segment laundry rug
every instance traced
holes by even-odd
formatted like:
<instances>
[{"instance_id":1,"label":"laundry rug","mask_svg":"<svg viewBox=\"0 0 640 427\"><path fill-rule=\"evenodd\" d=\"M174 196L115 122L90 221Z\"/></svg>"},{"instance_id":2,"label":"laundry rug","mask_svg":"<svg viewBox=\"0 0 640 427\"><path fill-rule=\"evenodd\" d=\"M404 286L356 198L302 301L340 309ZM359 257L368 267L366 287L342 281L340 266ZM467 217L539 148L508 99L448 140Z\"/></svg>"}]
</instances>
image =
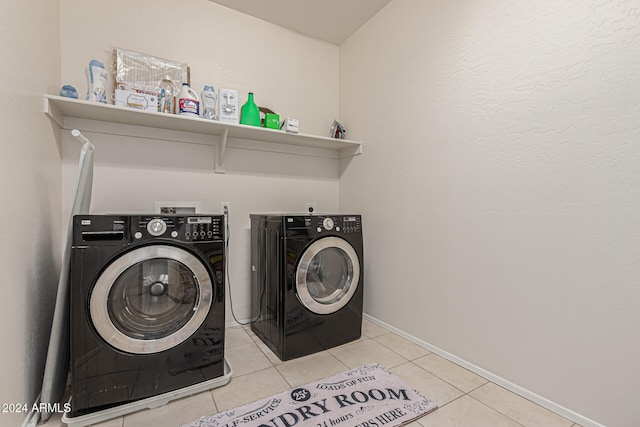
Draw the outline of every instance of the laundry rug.
<instances>
[{"instance_id":1,"label":"laundry rug","mask_svg":"<svg viewBox=\"0 0 640 427\"><path fill-rule=\"evenodd\" d=\"M429 399L378 364L371 364L313 382L279 394L196 420L180 427L349 427L394 427L408 423L436 409L437 405Z\"/></svg>"}]
</instances>

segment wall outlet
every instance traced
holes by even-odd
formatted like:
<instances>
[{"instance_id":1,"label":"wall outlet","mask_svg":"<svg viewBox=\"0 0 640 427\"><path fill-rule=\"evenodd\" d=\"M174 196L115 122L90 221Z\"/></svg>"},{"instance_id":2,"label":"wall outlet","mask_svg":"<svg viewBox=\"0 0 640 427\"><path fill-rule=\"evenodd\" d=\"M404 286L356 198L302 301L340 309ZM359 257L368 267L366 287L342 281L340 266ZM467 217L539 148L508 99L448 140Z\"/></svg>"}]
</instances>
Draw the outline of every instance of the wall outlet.
<instances>
[{"instance_id":1,"label":"wall outlet","mask_svg":"<svg viewBox=\"0 0 640 427\"><path fill-rule=\"evenodd\" d=\"M306 204L305 202L305 207L304 212L307 213L315 213L316 211L316 203L311 202L307 202Z\"/></svg>"},{"instance_id":2,"label":"wall outlet","mask_svg":"<svg viewBox=\"0 0 640 427\"><path fill-rule=\"evenodd\" d=\"M230 209L230 202L220 202L220 210L222 214L228 214Z\"/></svg>"}]
</instances>

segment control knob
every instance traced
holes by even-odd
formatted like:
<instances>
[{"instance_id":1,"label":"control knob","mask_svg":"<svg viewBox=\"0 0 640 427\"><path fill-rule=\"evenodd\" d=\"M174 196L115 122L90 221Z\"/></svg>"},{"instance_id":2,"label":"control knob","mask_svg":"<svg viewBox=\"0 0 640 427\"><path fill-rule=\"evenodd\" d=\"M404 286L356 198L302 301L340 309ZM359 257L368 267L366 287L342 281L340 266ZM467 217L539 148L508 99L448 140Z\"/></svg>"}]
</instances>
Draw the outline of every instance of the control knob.
<instances>
[{"instance_id":1,"label":"control knob","mask_svg":"<svg viewBox=\"0 0 640 427\"><path fill-rule=\"evenodd\" d=\"M167 229L167 227L166 222L159 218L153 218L147 225L147 231L153 236L161 236Z\"/></svg>"}]
</instances>

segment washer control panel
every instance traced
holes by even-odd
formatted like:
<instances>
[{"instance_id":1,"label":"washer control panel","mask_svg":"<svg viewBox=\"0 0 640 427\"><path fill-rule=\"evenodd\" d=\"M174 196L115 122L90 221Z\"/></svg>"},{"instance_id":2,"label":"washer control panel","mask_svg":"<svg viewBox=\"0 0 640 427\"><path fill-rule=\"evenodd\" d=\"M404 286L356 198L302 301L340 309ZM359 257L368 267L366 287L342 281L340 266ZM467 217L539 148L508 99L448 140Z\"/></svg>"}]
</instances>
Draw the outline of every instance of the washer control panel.
<instances>
[{"instance_id":1,"label":"washer control panel","mask_svg":"<svg viewBox=\"0 0 640 427\"><path fill-rule=\"evenodd\" d=\"M193 241L218 239L222 238L223 233L220 218L208 217L188 217L185 226L185 237Z\"/></svg>"},{"instance_id":2,"label":"washer control panel","mask_svg":"<svg viewBox=\"0 0 640 427\"><path fill-rule=\"evenodd\" d=\"M73 222L73 238L72 245L76 247L125 245L134 242L142 242L159 239L173 240L183 242L190 242L225 241L225 220L223 215L91 215L74 215Z\"/></svg>"},{"instance_id":3,"label":"washer control panel","mask_svg":"<svg viewBox=\"0 0 640 427\"><path fill-rule=\"evenodd\" d=\"M138 221L132 221L132 235L135 240L140 240L146 238L162 238L175 239L180 241L193 242L220 240L224 240L224 216L193 215L191 216L145 216L137 217Z\"/></svg>"}]
</instances>

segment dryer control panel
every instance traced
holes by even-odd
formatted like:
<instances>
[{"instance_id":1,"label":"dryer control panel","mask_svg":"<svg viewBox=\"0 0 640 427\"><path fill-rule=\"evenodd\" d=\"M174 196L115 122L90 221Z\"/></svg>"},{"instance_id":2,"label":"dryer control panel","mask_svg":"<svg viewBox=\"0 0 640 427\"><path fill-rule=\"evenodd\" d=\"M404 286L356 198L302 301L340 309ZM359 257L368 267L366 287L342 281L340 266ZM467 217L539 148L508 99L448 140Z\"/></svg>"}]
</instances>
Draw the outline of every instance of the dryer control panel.
<instances>
[{"instance_id":1,"label":"dryer control panel","mask_svg":"<svg viewBox=\"0 0 640 427\"><path fill-rule=\"evenodd\" d=\"M361 224L360 216L346 216L342 217L343 229L345 233L357 233L361 231Z\"/></svg>"},{"instance_id":2,"label":"dryer control panel","mask_svg":"<svg viewBox=\"0 0 640 427\"><path fill-rule=\"evenodd\" d=\"M333 234L349 234L362 232L360 215L315 215L295 216L285 216L283 220L287 236L293 237L299 235L320 235L331 232Z\"/></svg>"},{"instance_id":3,"label":"dryer control panel","mask_svg":"<svg viewBox=\"0 0 640 427\"><path fill-rule=\"evenodd\" d=\"M327 231L332 231L345 234L356 233L361 232L360 220L360 216L318 216L316 231L320 233Z\"/></svg>"}]
</instances>

